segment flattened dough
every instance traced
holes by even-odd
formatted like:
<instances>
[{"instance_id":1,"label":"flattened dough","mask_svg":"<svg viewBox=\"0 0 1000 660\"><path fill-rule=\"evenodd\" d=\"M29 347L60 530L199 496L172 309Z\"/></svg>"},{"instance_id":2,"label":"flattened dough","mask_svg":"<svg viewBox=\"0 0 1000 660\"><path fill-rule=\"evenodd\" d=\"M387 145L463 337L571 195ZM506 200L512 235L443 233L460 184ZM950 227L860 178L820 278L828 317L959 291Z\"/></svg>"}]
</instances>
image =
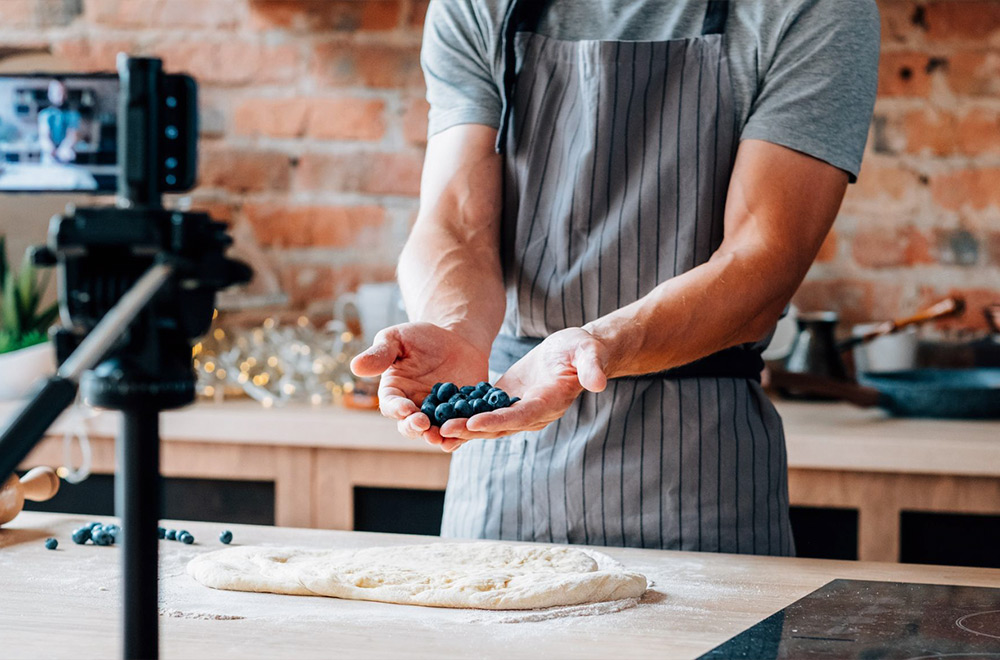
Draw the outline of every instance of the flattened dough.
<instances>
[{"instance_id":1,"label":"flattened dough","mask_svg":"<svg viewBox=\"0 0 1000 660\"><path fill-rule=\"evenodd\" d=\"M496 610L525 610L608 601L642 596L648 586L645 576L629 571L604 554L570 548L521 545L492 542L475 543L450 543L326 551L287 548L233 547L201 555L188 563L187 572L202 584L217 589L299 595L313 595L423 606Z\"/></svg>"}]
</instances>

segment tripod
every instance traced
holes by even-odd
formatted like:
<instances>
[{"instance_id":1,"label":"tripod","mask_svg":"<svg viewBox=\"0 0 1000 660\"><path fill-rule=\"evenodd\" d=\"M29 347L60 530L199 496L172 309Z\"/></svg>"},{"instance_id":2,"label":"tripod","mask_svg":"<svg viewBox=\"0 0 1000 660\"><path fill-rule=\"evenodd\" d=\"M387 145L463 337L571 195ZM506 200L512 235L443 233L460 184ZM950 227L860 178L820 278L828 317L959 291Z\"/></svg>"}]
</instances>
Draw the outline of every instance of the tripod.
<instances>
[{"instance_id":1,"label":"tripod","mask_svg":"<svg viewBox=\"0 0 1000 660\"><path fill-rule=\"evenodd\" d=\"M250 280L251 270L243 263L224 257L232 241L225 226L204 214L167 211L161 204L163 149L159 149L163 125L190 129L192 143L197 130L193 116L186 115L194 105L193 81L186 77L164 77L159 60L123 58L119 60L121 82L121 126L119 196L117 207L74 209L52 219L47 244L33 251L34 264L59 268L61 328L53 335L60 364L57 374L43 383L31 399L0 434L0 476L11 473L75 397L78 389L88 404L122 412L121 432L116 445L116 509L123 525L123 655L127 658L155 658L158 654L158 522L160 510L159 412L190 404L196 398L191 343L208 330L213 316L215 295L221 289ZM171 145L171 161L184 155ZM186 179L193 183L193 159Z\"/></svg>"}]
</instances>

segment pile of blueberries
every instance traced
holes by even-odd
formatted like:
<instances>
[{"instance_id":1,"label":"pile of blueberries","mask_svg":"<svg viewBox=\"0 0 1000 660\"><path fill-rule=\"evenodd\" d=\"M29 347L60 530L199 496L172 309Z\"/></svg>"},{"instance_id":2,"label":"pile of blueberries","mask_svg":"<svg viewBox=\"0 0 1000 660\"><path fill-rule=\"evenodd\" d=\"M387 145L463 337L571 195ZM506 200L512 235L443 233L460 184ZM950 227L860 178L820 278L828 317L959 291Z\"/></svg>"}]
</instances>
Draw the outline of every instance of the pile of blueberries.
<instances>
[{"instance_id":1,"label":"pile of blueberries","mask_svg":"<svg viewBox=\"0 0 1000 660\"><path fill-rule=\"evenodd\" d=\"M115 524L103 524L99 522L94 522L77 529L72 532L72 539L74 543L81 545L86 544L89 540L95 545L106 546L113 545L117 541L122 528Z\"/></svg>"},{"instance_id":2,"label":"pile of blueberries","mask_svg":"<svg viewBox=\"0 0 1000 660\"><path fill-rule=\"evenodd\" d=\"M74 530L71 537L74 543L81 545L85 544L89 541L96 545L105 546L113 545L117 541L122 529L118 524L103 524L99 522L94 522ZM166 529L162 527L157 527L158 539L175 540L187 544L193 544L195 540L192 534L184 530ZM220 543L229 544L233 538L232 531L224 530L219 537ZM45 542L46 549L54 550L58 545L58 540L49 537Z\"/></svg>"},{"instance_id":3,"label":"pile of blueberries","mask_svg":"<svg viewBox=\"0 0 1000 660\"><path fill-rule=\"evenodd\" d=\"M194 536L185 530L166 529L162 527L158 527L157 531L159 539L174 540L179 541L185 544L190 544L194 543Z\"/></svg>"},{"instance_id":4,"label":"pile of blueberries","mask_svg":"<svg viewBox=\"0 0 1000 660\"><path fill-rule=\"evenodd\" d=\"M483 381L474 386L469 385L460 387L449 382L435 384L430 393L424 400L420 409L430 420L433 425L440 426L450 419L468 418L481 413L493 411L511 406L519 401L518 397L512 398L500 388L493 387L487 382Z\"/></svg>"}]
</instances>

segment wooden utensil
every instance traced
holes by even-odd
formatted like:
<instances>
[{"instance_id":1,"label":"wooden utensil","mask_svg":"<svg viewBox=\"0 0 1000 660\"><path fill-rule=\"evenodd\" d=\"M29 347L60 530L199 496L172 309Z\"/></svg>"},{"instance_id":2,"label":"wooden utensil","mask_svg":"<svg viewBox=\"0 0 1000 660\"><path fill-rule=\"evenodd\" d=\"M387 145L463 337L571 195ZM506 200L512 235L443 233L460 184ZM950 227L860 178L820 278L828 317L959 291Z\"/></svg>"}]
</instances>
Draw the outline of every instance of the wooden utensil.
<instances>
[{"instance_id":1,"label":"wooden utensil","mask_svg":"<svg viewBox=\"0 0 1000 660\"><path fill-rule=\"evenodd\" d=\"M961 315L965 310L965 300L959 297L950 297L932 305L912 316L900 319L885 321L867 333L841 341L838 345L839 350L846 351L860 344L865 343L879 337L892 334L908 326L921 324L931 321Z\"/></svg>"},{"instance_id":2,"label":"wooden utensil","mask_svg":"<svg viewBox=\"0 0 1000 660\"><path fill-rule=\"evenodd\" d=\"M32 469L19 479L15 473L0 488L0 525L7 523L17 516L23 508L25 500L40 502L49 500L58 492L60 481L55 471L48 467L42 466Z\"/></svg>"}]
</instances>

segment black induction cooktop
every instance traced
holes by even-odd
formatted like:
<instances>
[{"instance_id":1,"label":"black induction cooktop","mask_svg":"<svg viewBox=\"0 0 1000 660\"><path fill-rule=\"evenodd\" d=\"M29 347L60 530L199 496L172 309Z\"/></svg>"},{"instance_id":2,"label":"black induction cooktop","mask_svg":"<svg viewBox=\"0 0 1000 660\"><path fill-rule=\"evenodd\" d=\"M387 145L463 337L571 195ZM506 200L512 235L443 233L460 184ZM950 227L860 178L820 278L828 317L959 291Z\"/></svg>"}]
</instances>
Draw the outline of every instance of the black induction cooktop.
<instances>
[{"instance_id":1,"label":"black induction cooktop","mask_svg":"<svg viewBox=\"0 0 1000 660\"><path fill-rule=\"evenodd\" d=\"M950 660L1000 659L1000 589L992 588L850 580L834 580L722 644L699 659L775 659L818 660L849 658L864 660L928 660L940 658Z\"/></svg>"}]
</instances>

